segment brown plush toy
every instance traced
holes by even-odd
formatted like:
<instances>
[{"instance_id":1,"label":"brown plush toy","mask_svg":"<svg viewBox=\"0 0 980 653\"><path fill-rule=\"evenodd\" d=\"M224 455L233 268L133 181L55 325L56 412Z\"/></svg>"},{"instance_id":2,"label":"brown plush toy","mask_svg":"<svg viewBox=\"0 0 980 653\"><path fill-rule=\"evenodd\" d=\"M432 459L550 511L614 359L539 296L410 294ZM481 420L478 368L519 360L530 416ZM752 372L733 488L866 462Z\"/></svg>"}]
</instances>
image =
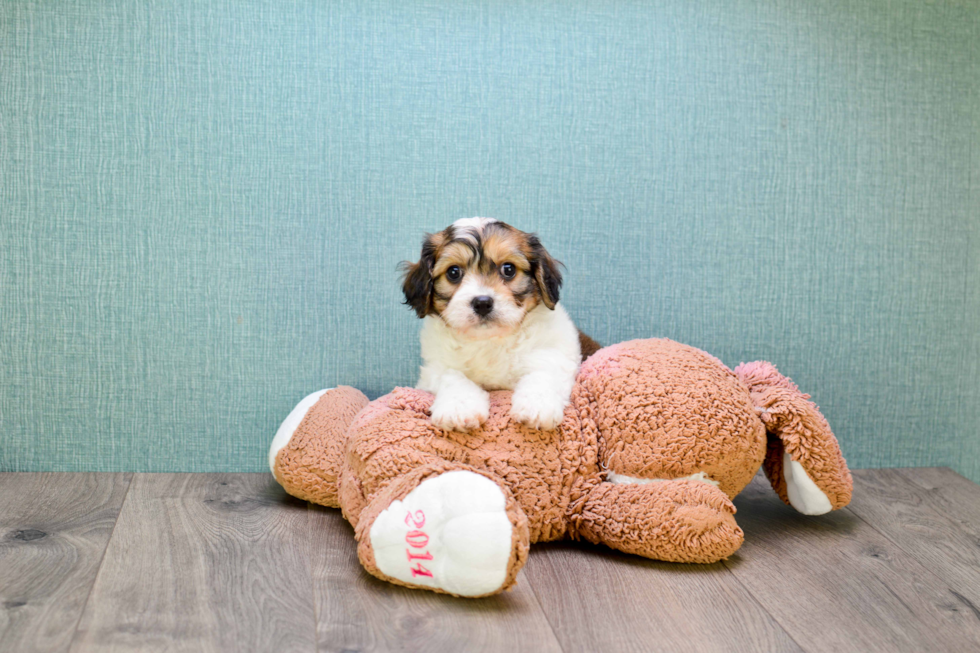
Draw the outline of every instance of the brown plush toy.
<instances>
[{"instance_id":1,"label":"brown plush toy","mask_svg":"<svg viewBox=\"0 0 980 653\"><path fill-rule=\"evenodd\" d=\"M444 431L430 424L431 394L402 387L372 402L354 388L340 387L311 394L291 412L275 437L269 456L273 474L290 495L340 509L355 529L360 561L369 573L393 583L471 597L490 595L512 587L527 557L529 544L566 538L583 539L634 554L665 561L708 563L729 557L742 543L743 533L735 521L732 500L763 466L778 496L804 514L821 514L848 504L853 484L836 440L816 406L768 362L746 363L732 371L706 352L662 338L624 342L598 351L582 364L563 422L553 431L535 431L509 419L510 392L492 392L490 416L481 429L468 433Z\"/></svg>"}]
</instances>

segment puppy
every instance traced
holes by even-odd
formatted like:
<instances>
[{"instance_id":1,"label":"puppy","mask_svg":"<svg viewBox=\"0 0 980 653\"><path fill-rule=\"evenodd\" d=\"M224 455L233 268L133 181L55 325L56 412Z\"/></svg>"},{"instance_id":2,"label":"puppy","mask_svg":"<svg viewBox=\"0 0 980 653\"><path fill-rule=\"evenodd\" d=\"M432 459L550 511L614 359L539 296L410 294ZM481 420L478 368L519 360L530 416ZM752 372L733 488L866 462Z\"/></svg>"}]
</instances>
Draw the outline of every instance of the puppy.
<instances>
[{"instance_id":1,"label":"puppy","mask_svg":"<svg viewBox=\"0 0 980 653\"><path fill-rule=\"evenodd\" d=\"M479 427L489 415L489 390L513 390L511 417L536 429L552 430L561 422L583 354L591 354L599 345L578 331L558 301L562 278L558 264L535 237L492 218L463 218L439 233L426 235L419 263L403 262L405 302L424 320L420 335L423 362L417 387L435 394L431 421L442 429L465 431Z\"/></svg>"}]
</instances>

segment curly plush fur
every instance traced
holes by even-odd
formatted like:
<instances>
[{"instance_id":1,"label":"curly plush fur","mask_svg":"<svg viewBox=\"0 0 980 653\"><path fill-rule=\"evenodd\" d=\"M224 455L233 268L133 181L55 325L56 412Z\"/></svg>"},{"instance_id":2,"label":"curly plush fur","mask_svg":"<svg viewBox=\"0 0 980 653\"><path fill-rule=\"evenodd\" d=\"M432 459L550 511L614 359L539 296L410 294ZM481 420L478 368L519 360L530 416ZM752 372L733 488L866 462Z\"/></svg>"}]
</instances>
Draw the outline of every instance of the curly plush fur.
<instances>
[{"instance_id":1,"label":"curly plush fur","mask_svg":"<svg viewBox=\"0 0 980 653\"><path fill-rule=\"evenodd\" d=\"M285 426L272 450L273 474L295 496L340 509L355 528L360 560L369 573L395 583L466 596L490 595L513 586L531 543L577 537L634 554L667 561L708 563L726 558L740 547L744 534L735 522L732 501L763 465L780 498L808 514L839 508L850 502L851 478L835 438L814 404L769 363L751 363L732 370L700 350L663 339L636 340L600 349L582 364L563 420L555 430L541 431L523 426L510 418L511 392L492 391L488 418L481 428L467 434L435 428L430 418L433 395L416 389L399 388L372 403L351 387L323 392L297 425Z\"/></svg>"}]
</instances>

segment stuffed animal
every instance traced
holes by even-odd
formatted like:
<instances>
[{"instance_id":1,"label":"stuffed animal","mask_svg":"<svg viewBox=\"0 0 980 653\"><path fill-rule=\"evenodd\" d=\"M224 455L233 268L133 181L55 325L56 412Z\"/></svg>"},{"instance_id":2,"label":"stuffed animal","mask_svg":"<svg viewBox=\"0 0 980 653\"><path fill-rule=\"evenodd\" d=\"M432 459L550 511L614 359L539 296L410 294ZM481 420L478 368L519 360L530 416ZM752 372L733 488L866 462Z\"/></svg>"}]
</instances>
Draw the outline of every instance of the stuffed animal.
<instances>
[{"instance_id":1,"label":"stuffed animal","mask_svg":"<svg viewBox=\"0 0 980 653\"><path fill-rule=\"evenodd\" d=\"M579 538L630 553L664 561L711 563L732 555L744 541L731 501L751 480L761 466L781 499L804 514L816 515L845 506L851 498L852 480L835 438L818 408L769 362L748 363L731 370L706 352L665 339L633 340L601 349L583 362L562 423L553 431L539 431L514 422L509 416L511 392L492 392L489 418L481 428L467 433L440 430L430 422L431 393L402 387L372 402L348 386L313 393L298 404L276 434L270 452L270 465L277 480L292 496L339 509L354 528L359 560L370 574L393 583L469 597L486 596L511 588L527 557L530 543Z\"/></svg>"}]
</instances>

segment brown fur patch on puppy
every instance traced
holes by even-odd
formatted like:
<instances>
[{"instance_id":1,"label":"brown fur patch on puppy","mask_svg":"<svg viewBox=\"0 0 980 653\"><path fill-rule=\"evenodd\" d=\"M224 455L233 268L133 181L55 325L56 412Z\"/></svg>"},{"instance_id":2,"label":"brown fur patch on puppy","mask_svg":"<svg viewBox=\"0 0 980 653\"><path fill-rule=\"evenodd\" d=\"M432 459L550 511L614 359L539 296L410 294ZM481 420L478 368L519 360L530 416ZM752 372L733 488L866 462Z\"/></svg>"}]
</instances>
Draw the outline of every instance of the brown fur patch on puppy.
<instances>
[{"instance_id":1,"label":"brown fur patch on puppy","mask_svg":"<svg viewBox=\"0 0 980 653\"><path fill-rule=\"evenodd\" d=\"M579 338L582 360L584 361L603 347L596 341L586 334L579 330Z\"/></svg>"},{"instance_id":2,"label":"brown fur patch on puppy","mask_svg":"<svg viewBox=\"0 0 980 653\"><path fill-rule=\"evenodd\" d=\"M526 313L541 303L553 310L559 299L562 282L560 263L550 256L536 235L523 232L503 222L486 220L477 220L465 226L451 226L440 232L426 235L418 263L402 262L404 300L420 318L431 314L442 315L464 278L475 275L478 282L492 293L496 301L509 302Z\"/></svg>"},{"instance_id":3,"label":"brown fur patch on puppy","mask_svg":"<svg viewBox=\"0 0 980 653\"><path fill-rule=\"evenodd\" d=\"M423 242L420 259L416 264L404 260L399 266L403 273L403 293L405 297L404 303L412 308L420 319L433 312L432 300L433 296L433 279L432 272L436 261L440 254L443 247L451 237L451 228L435 234L426 234Z\"/></svg>"}]
</instances>

